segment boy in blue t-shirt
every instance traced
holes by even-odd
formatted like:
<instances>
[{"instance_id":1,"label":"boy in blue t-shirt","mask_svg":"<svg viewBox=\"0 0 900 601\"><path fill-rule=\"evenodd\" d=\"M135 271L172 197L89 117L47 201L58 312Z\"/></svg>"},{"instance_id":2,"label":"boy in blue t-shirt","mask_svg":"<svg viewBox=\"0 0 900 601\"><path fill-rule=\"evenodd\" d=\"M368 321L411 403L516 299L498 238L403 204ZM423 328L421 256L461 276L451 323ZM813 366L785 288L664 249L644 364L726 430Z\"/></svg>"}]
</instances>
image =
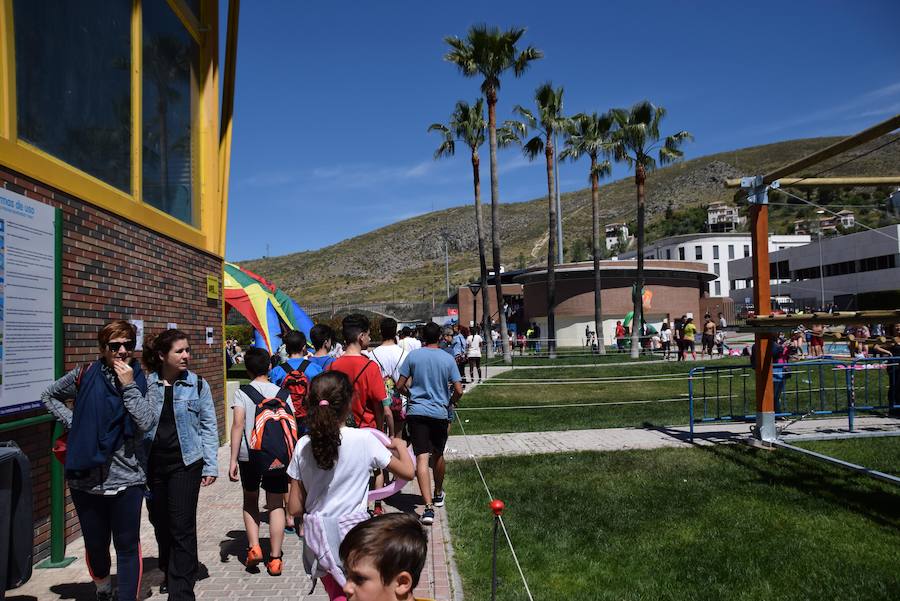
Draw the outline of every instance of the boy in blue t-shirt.
<instances>
[{"instance_id":1,"label":"boy in blue t-shirt","mask_svg":"<svg viewBox=\"0 0 900 601\"><path fill-rule=\"evenodd\" d=\"M314 354L308 358L311 362L319 366L322 371L327 370L330 364L334 362L335 358L329 354L332 348L335 333L331 327L326 325L314 325L310 331L310 337L314 350Z\"/></svg>"},{"instance_id":2,"label":"boy in blue t-shirt","mask_svg":"<svg viewBox=\"0 0 900 601\"><path fill-rule=\"evenodd\" d=\"M422 517L423 524L432 524L434 519L433 501L435 506L440 507L444 505L443 483L445 472L444 450L448 436L448 420L451 405L456 405L463 392L460 375L455 359L438 347L442 328L434 323L429 323L423 328L425 347L411 352L400 368L400 377L395 389L409 397L407 408L407 428L416 458L416 474L425 507ZM429 473L429 455L434 457L434 493L432 496L431 479ZM452 396L449 390L449 384L453 389Z\"/></svg>"},{"instance_id":3,"label":"boy in blue t-shirt","mask_svg":"<svg viewBox=\"0 0 900 601\"><path fill-rule=\"evenodd\" d=\"M288 358L286 362L293 370L298 369L306 358L307 349L306 342L306 337L302 332L296 331L290 331L283 336L283 341L285 345ZM269 371L269 380L280 387L287 374L286 370L280 364ZM323 371L322 367L309 360L303 372L307 377L310 380Z\"/></svg>"}]
</instances>

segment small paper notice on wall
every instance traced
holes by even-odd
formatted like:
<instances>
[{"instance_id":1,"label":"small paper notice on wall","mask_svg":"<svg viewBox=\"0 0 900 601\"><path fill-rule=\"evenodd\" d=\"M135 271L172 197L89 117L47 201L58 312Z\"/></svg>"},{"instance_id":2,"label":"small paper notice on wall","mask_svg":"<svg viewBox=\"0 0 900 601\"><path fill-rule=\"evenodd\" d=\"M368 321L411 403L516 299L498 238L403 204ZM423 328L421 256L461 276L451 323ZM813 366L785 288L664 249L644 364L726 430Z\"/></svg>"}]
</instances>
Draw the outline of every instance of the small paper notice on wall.
<instances>
[{"instance_id":1,"label":"small paper notice on wall","mask_svg":"<svg viewBox=\"0 0 900 601\"><path fill-rule=\"evenodd\" d=\"M214 340L213 337L214 328L212 327L206 327L206 341L207 345L212 345Z\"/></svg>"},{"instance_id":2,"label":"small paper notice on wall","mask_svg":"<svg viewBox=\"0 0 900 601\"><path fill-rule=\"evenodd\" d=\"M132 319L128 321L135 326L136 330L135 350L139 351L143 350L144 328L144 321L137 319Z\"/></svg>"},{"instance_id":3,"label":"small paper notice on wall","mask_svg":"<svg viewBox=\"0 0 900 601\"><path fill-rule=\"evenodd\" d=\"M177 329L177 324L173 322L169 322L168 324L167 322L167 329Z\"/></svg>"}]
</instances>

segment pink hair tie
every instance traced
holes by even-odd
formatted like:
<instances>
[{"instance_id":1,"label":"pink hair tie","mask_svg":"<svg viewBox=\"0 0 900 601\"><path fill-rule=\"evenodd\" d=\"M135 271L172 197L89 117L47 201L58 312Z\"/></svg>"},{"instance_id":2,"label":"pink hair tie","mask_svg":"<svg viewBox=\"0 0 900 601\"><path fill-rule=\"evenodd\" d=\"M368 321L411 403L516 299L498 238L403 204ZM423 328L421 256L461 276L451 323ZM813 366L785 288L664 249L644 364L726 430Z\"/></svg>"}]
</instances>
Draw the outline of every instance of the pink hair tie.
<instances>
[{"instance_id":1,"label":"pink hair tie","mask_svg":"<svg viewBox=\"0 0 900 601\"><path fill-rule=\"evenodd\" d=\"M327 400L324 399L319 401L319 406L329 406L330 404L328 400Z\"/></svg>"}]
</instances>

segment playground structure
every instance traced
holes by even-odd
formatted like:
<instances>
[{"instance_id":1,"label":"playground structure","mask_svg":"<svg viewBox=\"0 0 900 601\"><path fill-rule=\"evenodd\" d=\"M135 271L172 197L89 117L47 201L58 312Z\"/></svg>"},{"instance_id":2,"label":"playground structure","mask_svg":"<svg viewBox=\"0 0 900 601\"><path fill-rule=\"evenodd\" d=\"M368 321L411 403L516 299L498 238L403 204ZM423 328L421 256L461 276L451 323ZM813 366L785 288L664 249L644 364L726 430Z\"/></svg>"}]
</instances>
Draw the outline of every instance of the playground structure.
<instances>
[{"instance_id":1,"label":"playground structure","mask_svg":"<svg viewBox=\"0 0 900 601\"><path fill-rule=\"evenodd\" d=\"M900 127L900 114L868 129L764 175L759 175L726 181L726 186L743 188L750 206L750 213L753 266L753 301L759 316L768 316L771 312L770 268L768 245L768 189L781 187L781 179L890 133ZM755 415L756 427L755 434L758 439L769 443L777 441L774 388L773 381L774 363L771 350L774 335L772 325L779 326L825 324L834 323L834 314L812 314L780 320L773 317L760 317L748 321L747 327L754 332L757 351L760 360L757 365L755 381L756 410ZM817 178L817 185L872 185L868 178ZM784 185L803 186L806 178L801 177L785 180ZM900 183L899 177L878 178L879 183ZM892 318L900 319L896 311ZM858 322L861 316L855 315Z\"/></svg>"}]
</instances>

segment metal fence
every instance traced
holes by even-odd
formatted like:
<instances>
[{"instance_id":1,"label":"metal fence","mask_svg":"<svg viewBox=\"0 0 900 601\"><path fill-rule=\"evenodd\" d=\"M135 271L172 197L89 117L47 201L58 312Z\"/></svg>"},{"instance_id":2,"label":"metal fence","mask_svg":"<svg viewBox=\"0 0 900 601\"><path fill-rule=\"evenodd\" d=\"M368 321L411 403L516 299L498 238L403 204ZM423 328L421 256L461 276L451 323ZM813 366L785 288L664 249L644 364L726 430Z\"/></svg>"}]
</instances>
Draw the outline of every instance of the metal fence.
<instances>
[{"instance_id":1,"label":"metal fence","mask_svg":"<svg viewBox=\"0 0 900 601\"><path fill-rule=\"evenodd\" d=\"M840 360L826 357L820 359L775 365L773 372L776 417L812 417L838 414L847 415L849 431L853 431L855 414L860 411L873 412L888 410L900 410L900 357L890 357L853 360ZM689 371L688 386L691 439L697 423L740 421L751 422L756 420L756 394L755 373L751 364L735 366L698 366Z\"/></svg>"}]
</instances>

